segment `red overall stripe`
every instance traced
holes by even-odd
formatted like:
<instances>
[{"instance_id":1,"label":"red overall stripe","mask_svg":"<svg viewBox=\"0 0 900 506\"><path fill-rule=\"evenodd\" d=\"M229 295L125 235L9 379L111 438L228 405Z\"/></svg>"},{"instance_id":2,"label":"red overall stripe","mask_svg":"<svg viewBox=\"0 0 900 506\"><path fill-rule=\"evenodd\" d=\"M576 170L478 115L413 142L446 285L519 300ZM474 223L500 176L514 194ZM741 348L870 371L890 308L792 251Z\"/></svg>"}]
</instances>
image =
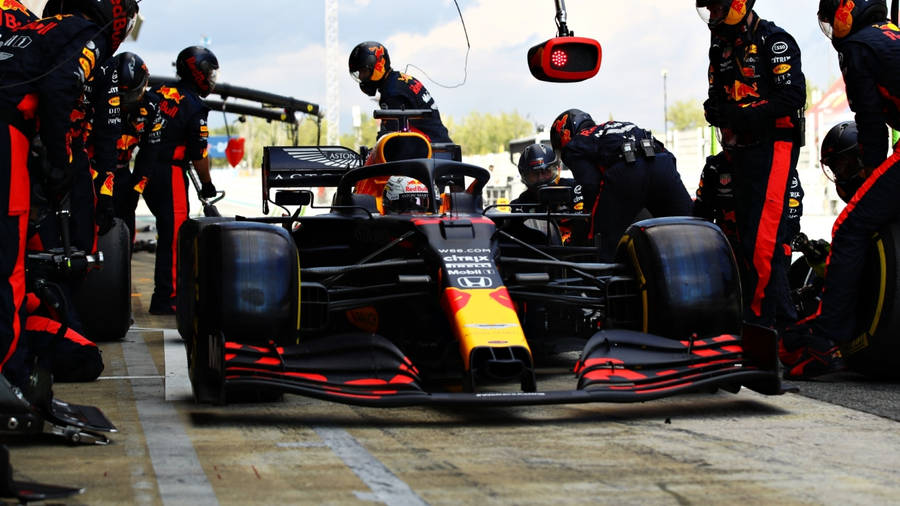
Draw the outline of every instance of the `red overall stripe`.
<instances>
[{"instance_id":1,"label":"red overall stripe","mask_svg":"<svg viewBox=\"0 0 900 506\"><path fill-rule=\"evenodd\" d=\"M177 236L181 225L188 218L188 197L186 192L183 168L174 165L171 166L172 176L171 180L173 201L173 225L174 225L171 249L171 260L172 290L170 297L174 298L176 294L177 248Z\"/></svg>"},{"instance_id":2,"label":"red overall stripe","mask_svg":"<svg viewBox=\"0 0 900 506\"><path fill-rule=\"evenodd\" d=\"M19 130L9 125L8 130L10 141L10 149L11 155L10 164L11 168L8 209L10 217L20 214L27 215L30 209L30 180L27 165L29 153L29 141Z\"/></svg>"},{"instance_id":3,"label":"red overall stripe","mask_svg":"<svg viewBox=\"0 0 900 506\"><path fill-rule=\"evenodd\" d=\"M26 330L36 332L43 332L51 334L56 334L62 326L59 322L43 316L29 316L26 321ZM91 346L95 347L97 345L80 334L71 329L67 329L64 335L64 339L82 346Z\"/></svg>"},{"instance_id":4,"label":"red overall stripe","mask_svg":"<svg viewBox=\"0 0 900 506\"><path fill-rule=\"evenodd\" d=\"M777 232L783 215L784 200L791 162L793 142L777 141L774 145L773 159L766 191L766 198L757 232L753 257L753 264L758 274L758 278L751 305L751 309L756 316L761 316L762 310L762 301L765 295L765 290L771 278L772 262L776 247Z\"/></svg>"},{"instance_id":5,"label":"red overall stripe","mask_svg":"<svg viewBox=\"0 0 900 506\"><path fill-rule=\"evenodd\" d=\"M16 350L21 334L22 327L22 323L19 316L21 307L24 302L26 292L25 279L25 268L24 264L26 236L28 223L28 213L18 216L18 241L17 258L16 263L9 281L12 291L15 310L13 314L13 332L14 338L9 348L0 365L0 372Z\"/></svg>"},{"instance_id":6,"label":"red overall stripe","mask_svg":"<svg viewBox=\"0 0 900 506\"><path fill-rule=\"evenodd\" d=\"M8 210L9 215L18 217L18 243L16 264L8 281L12 292L14 308L12 327L14 338L0 364L0 371L16 350L22 330L22 324L19 314L26 295L25 278L25 265L24 267L26 238L30 205L30 180L27 168L29 145L28 139L16 128L9 126L8 130L10 138L10 170L10 189Z\"/></svg>"}]
</instances>

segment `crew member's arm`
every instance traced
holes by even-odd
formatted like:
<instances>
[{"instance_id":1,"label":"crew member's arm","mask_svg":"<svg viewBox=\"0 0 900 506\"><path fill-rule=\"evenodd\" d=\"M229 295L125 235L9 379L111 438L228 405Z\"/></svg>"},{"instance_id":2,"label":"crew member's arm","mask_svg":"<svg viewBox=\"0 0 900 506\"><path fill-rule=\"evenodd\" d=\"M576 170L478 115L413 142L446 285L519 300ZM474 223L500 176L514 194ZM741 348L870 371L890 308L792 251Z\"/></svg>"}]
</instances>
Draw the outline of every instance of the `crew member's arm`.
<instances>
[{"instance_id":1,"label":"crew member's arm","mask_svg":"<svg viewBox=\"0 0 900 506\"><path fill-rule=\"evenodd\" d=\"M188 134L188 139L186 139L186 155L192 162L202 184L202 187L200 192L202 197L211 198L215 196L216 190L211 180L210 168L210 164L208 156L208 130L207 121L208 109L202 109L190 119L187 130Z\"/></svg>"},{"instance_id":2,"label":"crew member's arm","mask_svg":"<svg viewBox=\"0 0 900 506\"><path fill-rule=\"evenodd\" d=\"M713 126L721 126L721 109L726 104L726 99L723 86L720 81L719 74L716 70L720 65L722 50L720 46L722 42L714 36L711 36L709 55L709 65L707 73L708 81L708 97L704 104L704 111L705 117L708 123Z\"/></svg>"},{"instance_id":3,"label":"crew member's arm","mask_svg":"<svg viewBox=\"0 0 900 506\"><path fill-rule=\"evenodd\" d=\"M888 131L882 104L882 98L878 91L875 70L879 62L870 49L860 44L848 43L841 48L842 71L850 107L855 114L858 131L859 156L867 176L885 160L889 145Z\"/></svg>"},{"instance_id":4,"label":"crew member's arm","mask_svg":"<svg viewBox=\"0 0 900 506\"><path fill-rule=\"evenodd\" d=\"M79 108L81 101L85 83L91 76L99 63L109 52L103 39L89 40L89 33L85 31L71 38L58 52L60 60L54 64L52 72L44 77L39 84L38 113L42 143L46 146L50 173L45 175L47 187L58 198L70 188L74 173L75 156L87 156L86 153L74 153L72 140L73 130L84 118Z\"/></svg>"},{"instance_id":5,"label":"crew member's arm","mask_svg":"<svg viewBox=\"0 0 900 506\"><path fill-rule=\"evenodd\" d=\"M209 158L205 157L200 159L192 160L192 163L198 174L199 178L202 183L207 183L211 182L210 165Z\"/></svg>"}]
</instances>

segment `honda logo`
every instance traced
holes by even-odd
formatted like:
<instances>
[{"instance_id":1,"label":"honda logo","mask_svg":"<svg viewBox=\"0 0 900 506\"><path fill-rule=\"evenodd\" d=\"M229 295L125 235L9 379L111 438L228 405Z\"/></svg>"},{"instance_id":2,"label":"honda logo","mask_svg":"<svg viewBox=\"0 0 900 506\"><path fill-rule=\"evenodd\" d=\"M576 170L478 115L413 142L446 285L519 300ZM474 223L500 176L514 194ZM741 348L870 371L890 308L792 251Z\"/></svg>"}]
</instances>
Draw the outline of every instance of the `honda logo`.
<instances>
[{"instance_id":1,"label":"honda logo","mask_svg":"<svg viewBox=\"0 0 900 506\"><path fill-rule=\"evenodd\" d=\"M462 277L458 279L459 285L463 288L470 289L474 289L478 288L481 289L490 288L494 285L490 277Z\"/></svg>"}]
</instances>

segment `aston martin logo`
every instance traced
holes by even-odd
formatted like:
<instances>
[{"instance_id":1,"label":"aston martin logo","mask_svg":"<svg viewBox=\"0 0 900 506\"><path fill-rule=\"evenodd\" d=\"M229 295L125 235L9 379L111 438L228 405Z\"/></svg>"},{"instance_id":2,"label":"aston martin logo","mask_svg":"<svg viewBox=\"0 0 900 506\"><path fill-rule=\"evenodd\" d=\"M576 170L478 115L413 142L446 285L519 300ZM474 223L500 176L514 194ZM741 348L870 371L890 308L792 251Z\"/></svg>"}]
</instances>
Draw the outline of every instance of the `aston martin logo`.
<instances>
[{"instance_id":1,"label":"aston martin logo","mask_svg":"<svg viewBox=\"0 0 900 506\"><path fill-rule=\"evenodd\" d=\"M296 160L315 163L329 167L352 168L360 166L360 159L357 154L346 150L329 150L325 148L318 148L314 147L306 148L301 147L297 148L284 148L284 152Z\"/></svg>"}]
</instances>

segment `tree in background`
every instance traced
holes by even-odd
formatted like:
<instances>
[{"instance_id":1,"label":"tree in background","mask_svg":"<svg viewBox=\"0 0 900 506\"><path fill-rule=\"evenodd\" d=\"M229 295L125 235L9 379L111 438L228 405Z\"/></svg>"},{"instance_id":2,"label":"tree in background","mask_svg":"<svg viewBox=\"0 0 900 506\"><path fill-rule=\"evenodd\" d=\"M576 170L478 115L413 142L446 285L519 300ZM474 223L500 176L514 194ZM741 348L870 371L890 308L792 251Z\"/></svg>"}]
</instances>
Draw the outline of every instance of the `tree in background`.
<instances>
[{"instance_id":1,"label":"tree in background","mask_svg":"<svg viewBox=\"0 0 900 506\"><path fill-rule=\"evenodd\" d=\"M475 111L465 116L459 124L450 116L445 121L453 141L460 145L465 155L472 155L502 152L506 150L510 140L526 136L534 133L535 128L532 122L518 113L482 114ZM245 137L245 159L251 168L261 167L263 147L275 145L294 145L293 132L288 124L248 116L245 121L234 121L231 117L228 130L232 137ZM361 126L357 132L344 134L340 138L341 145L357 151L360 146L373 147L379 127L377 121L372 116L363 117ZM310 116L302 116L297 135L298 145L315 145L325 138L319 138L315 118ZM223 159L213 159L214 168L228 168L228 162ZM226 135L226 127L212 129L211 135ZM326 123L322 120L322 131L326 130Z\"/></svg>"},{"instance_id":2,"label":"tree in background","mask_svg":"<svg viewBox=\"0 0 900 506\"><path fill-rule=\"evenodd\" d=\"M357 132L340 135L340 141L341 145L358 151L360 146L372 147L375 143L377 133L379 129L378 122L370 115L363 115L361 122L361 126Z\"/></svg>"},{"instance_id":3,"label":"tree in background","mask_svg":"<svg viewBox=\"0 0 900 506\"><path fill-rule=\"evenodd\" d=\"M702 104L698 99L679 100L669 107L668 116L669 121L675 131L684 130L704 127L707 126Z\"/></svg>"},{"instance_id":4,"label":"tree in background","mask_svg":"<svg viewBox=\"0 0 900 506\"><path fill-rule=\"evenodd\" d=\"M456 144L460 145L464 155L473 155L502 152L506 150L510 140L526 136L534 133L535 128L532 122L517 112L496 114L471 112L458 123L450 116L445 120L450 136Z\"/></svg>"}]
</instances>

